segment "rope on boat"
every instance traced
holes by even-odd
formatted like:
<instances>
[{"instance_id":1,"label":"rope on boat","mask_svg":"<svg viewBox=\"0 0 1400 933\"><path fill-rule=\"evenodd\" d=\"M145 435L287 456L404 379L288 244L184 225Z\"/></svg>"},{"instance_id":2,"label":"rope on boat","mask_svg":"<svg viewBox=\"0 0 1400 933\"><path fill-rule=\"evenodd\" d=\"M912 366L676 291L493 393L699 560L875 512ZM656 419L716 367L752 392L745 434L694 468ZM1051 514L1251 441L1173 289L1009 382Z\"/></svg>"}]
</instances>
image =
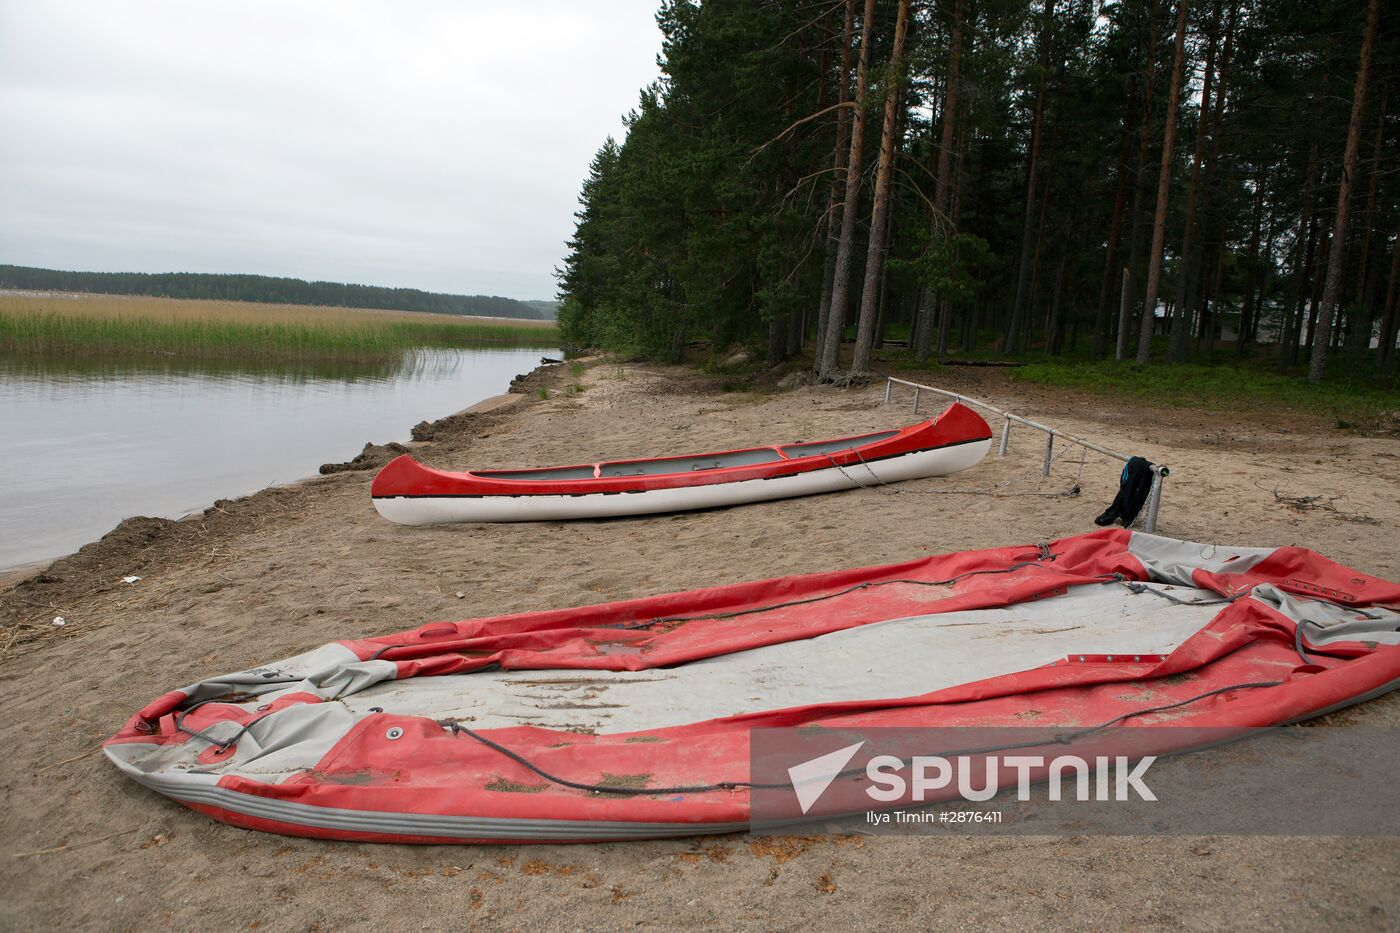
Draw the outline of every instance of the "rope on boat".
<instances>
[{"instance_id":1,"label":"rope on boat","mask_svg":"<svg viewBox=\"0 0 1400 933\"><path fill-rule=\"evenodd\" d=\"M746 788L753 789L783 789L794 786L789 782L724 781L706 784L645 788L624 787L575 781L548 772L521 754L453 720L443 720L436 723L454 735L464 735L510 759L545 780L564 787L599 794L634 796L699 793ZM1077 740L1113 727L1132 718L1174 710L1227 692L1280 686L1284 681L1261 681L1236 684L1219 688L1173 703L1130 711L1099 724L1037 740L941 751L938 756L944 758L975 755L1055 745L1067 745ZM856 767L838 772L831 780L852 777L865 773L865 767Z\"/></svg>"}]
</instances>

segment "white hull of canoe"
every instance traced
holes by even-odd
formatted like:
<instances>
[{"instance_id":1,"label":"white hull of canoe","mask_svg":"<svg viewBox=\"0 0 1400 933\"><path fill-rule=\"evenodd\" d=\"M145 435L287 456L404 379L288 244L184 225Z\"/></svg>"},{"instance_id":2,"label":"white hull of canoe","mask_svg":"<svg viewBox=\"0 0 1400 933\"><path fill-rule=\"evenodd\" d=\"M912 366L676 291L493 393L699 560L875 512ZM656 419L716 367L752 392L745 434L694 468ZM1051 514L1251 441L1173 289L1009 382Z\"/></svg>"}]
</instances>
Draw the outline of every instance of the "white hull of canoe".
<instances>
[{"instance_id":1,"label":"white hull of canoe","mask_svg":"<svg viewBox=\"0 0 1400 933\"><path fill-rule=\"evenodd\" d=\"M991 438L927 451L914 452L869 463L817 470L785 477L730 482L617 494L489 496L479 497L389 497L373 499L376 508L382 517L406 526L458 522L509 522L590 519L698 510L831 492L955 473L980 463L990 448Z\"/></svg>"}]
</instances>

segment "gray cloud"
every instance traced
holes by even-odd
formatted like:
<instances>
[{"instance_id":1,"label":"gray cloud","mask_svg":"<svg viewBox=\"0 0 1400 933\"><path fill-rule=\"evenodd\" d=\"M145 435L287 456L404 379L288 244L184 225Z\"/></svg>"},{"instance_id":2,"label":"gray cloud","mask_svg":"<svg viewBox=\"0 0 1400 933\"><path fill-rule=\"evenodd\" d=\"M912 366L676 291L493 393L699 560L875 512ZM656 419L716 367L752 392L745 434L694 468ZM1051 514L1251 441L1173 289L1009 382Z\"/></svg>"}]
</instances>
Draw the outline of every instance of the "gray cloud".
<instances>
[{"instance_id":1,"label":"gray cloud","mask_svg":"<svg viewBox=\"0 0 1400 933\"><path fill-rule=\"evenodd\" d=\"M93 270L246 272L536 298L553 296L552 270L562 257L587 163L607 135L622 135L621 118L656 72L655 0L370 3L335 0L200 2L185 0L47 0L0 5L0 262Z\"/></svg>"}]
</instances>

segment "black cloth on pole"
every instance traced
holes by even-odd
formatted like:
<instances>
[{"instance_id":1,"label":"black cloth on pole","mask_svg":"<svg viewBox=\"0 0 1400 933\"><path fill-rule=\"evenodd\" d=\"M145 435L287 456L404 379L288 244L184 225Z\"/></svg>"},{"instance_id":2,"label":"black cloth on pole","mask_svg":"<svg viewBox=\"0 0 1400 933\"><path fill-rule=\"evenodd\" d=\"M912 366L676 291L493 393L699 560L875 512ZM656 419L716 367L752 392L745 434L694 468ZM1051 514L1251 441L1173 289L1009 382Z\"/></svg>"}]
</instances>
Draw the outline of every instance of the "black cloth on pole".
<instances>
[{"instance_id":1,"label":"black cloth on pole","mask_svg":"<svg viewBox=\"0 0 1400 933\"><path fill-rule=\"evenodd\" d=\"M1153 480L1152 463L1141 457L1133 456L1127 462L1121 474L1119 491L1109 508L1094 520L1097 526L1108 526L1119 520L1124 527L1129 526L1137 517L1146 501L1151 489Z\"/></svg>"}]
</instances>

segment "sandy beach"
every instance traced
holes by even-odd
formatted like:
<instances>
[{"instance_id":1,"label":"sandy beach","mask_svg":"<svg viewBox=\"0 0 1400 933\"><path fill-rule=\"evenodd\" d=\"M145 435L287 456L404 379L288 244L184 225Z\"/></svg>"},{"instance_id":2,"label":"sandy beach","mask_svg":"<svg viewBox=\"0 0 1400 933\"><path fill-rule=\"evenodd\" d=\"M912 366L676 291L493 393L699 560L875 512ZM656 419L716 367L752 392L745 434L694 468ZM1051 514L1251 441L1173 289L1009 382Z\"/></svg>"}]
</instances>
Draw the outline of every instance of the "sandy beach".
<instances>
[{"instance_id":1,"label":"sandy beach","mask_svg":"<svg viewBox=\"0 0 1400 933\"><path fill-rule=\"evenodd\" d=\"M1008 455L951 477L717 511L597 522L407 528L380 520L368 497L373 471L403 447L370 446L345 470L216 505L182 522L135 517L73 556L0 585L0 786L6 854L0 856L0 928L48 928L341 930L398 928L541 929L838 929L1065 925L1155 928L1393 929L1400 924L1400 849L1392 838L1040 838L715 837L663 842L531 847L420 847L322 842L256 833L219 824L123 779L97 748L134 711L168 689L338 640L388 633L426 622L600 602L750 579L880 563L986 546L1032 543L1086 531L1117 490L1119 463L1066 447L1049 478L1040 476L1043 435L1016 432ZM1146 405L1026 386L1002 369L947 368L929 379L1113 447L1171 465L1158 533L1205 542L1306 546L1374 575L1400 579L1400 438L1338 429L1329 419ZM908 393L885 404L883 381L853 389L736 387L691 369L596 360L579 376L566 365L545 368L516 383L519 400L417 426L409 450L432 466L512 468L833 437L911 422ZM1392 695L1329 717L1332 722L1400 726L1400 697Z\"/></svg>"}]
</instances>

